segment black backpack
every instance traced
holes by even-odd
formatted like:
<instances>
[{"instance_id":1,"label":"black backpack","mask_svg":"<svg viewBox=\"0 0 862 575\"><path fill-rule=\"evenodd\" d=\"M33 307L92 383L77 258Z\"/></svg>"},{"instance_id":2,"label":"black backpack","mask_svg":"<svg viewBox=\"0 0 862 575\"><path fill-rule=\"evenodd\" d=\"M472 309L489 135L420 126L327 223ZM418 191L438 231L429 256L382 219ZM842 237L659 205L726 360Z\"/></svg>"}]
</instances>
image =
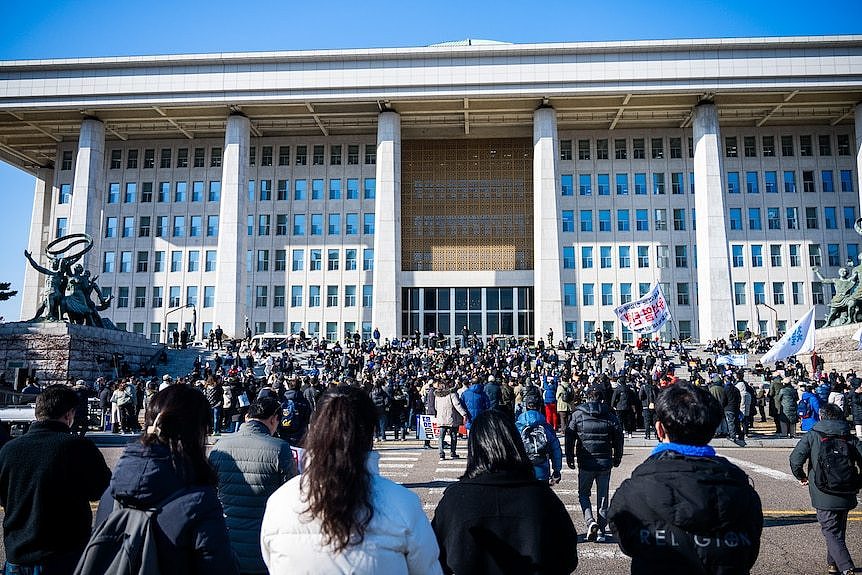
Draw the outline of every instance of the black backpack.
<instances>
[{"instance_id":1,"label":"black backpack","mask_svg":"<svg viewBox=\"0 0 862 575\"><path fill-rule=\"evenodd\" d=\"M549 446L545 430L542 423L538 422L527 426L521 432L521 436L528 458L533 465L541 465L547 461L549 450Z\"/></svg>"},{"instance_id":2,"label":"black backpack","mask_svg":"<svg viewBox=\"0 0 862 575\"><path fill-rule=\"evenodd\" d=\"M95 529L74 571L74 575L158 575L160 571L158 553L155 537L156 517L165 505L187 491L183 489L176 492L154 507L148 508L138 508L124 505L115 500L113 510L104 522Z\"/></svg>"},{"instance_id":3,"label":"black backpack","mask_svg":"<svg viewBox=\"0 0 862 575\"><path fill-rule=\"evenodd\" d=\"M815 485L822 492L834 495L855 495L862 487L862 460L856 447L856 443L848 436L827 435L817 431L820 443L815 474Z\"/></svg>"},{"instance_id":4,"label":"black backpack","mask_svg":"<svg viewBox=\"0 0 862 575\"><path fill-rule=\"evenodd\" d=\"M571 385L561 384L563 390L561 396L562 400L566 403L570 403L574 398L574 394Z\"/></svg>"}]
</instances>

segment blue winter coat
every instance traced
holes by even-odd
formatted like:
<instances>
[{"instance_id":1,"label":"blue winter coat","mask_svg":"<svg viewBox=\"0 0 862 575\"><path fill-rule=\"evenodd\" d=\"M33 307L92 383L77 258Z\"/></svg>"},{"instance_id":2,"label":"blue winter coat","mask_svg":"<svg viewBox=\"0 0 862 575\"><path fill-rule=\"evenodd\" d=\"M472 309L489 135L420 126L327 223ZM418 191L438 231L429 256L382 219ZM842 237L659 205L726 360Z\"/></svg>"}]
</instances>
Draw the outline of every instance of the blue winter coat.
<instances>
[{"instance_id":1,"label":"blue winter coat","mask_svg":"<svg viewBox=\"0 0 862 575\"><path fill-rule=\"evenodd\" d=\"M474 384L462 393L461 399L468 412L470 417L466 424L466 428L470 429L472 421L481 413L489 408L490 403L487 396L484 391L483 384Z\"/></svg>"},{"instance_id":2,"label":"blue winter coat","mask_svg":"<svg viewBox=\"0 0 862 575\"><path fill-rule=\"evenodd\" d=\"M800 427L803 432L806 432L812 429L819 420L819 411L821 406L821 402L816 394L809 391L805 391L800 399L807 399L813 411L813 416L808 418L800 418Z\"/></svg>"},{"instance_id":3,"label":"blue winter coat","mask_svg":"<svg viewBox=\"0 0 862 575\"><path fill-rule=\"evenodd\" d=\"M106 520L114 506L114 499L126 504L143 507L155 506L181 489L186 490L183 494L164 505L157 517L158 528L155 534L162 574L180 574L235 575L238 569L231 547L222 507L215 486L192 484L180 477L172 464L169 449L163 445L145 446L137 442L128 445L118 462L109 487L102 496L94 525L99 526Z\"/></svg>"},{"instance_id":4,"label":"blue winter coat","mask_svg":"<svg viewBox=\"0 0 862 575\"><path fill-rule=\"evenodd\" d=\"M520 415L516 421L516 426L520 434L527 427L536 423L541 423L544 428L550 450L549 457L540 465L534 465L534 471L535 475L538 480L547 481L551 476L551 468L556 475L560 473L562 465L562 450L560 442L555 433L542 414L534 410L527 410Z\"/></svg>"},{"instance_id":5,"label":"blue winter coat","mask_svg":"<svg viewBox=\"0 0 862 575\"><path fill-rule=\"evenodd\" d=\"M556 404L556 395L557 385L556 378L548 376L542 378L543 400L544 404Z\"/></svg>"}]
</instances>

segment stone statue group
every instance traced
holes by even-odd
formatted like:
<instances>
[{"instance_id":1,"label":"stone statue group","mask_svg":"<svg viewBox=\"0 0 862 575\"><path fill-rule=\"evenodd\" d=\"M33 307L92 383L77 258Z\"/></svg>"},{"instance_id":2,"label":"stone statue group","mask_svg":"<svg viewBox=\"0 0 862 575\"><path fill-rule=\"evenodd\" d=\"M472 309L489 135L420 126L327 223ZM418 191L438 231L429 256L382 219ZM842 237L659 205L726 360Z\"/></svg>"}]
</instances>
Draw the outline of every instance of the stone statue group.
<instances>
[{"instance_id":1,"label":"stone statue group","mask_svg":"<svg viewBox=\"0 0 862 575\"><path fill-rule=\"evenodd\" d=\"M74 255L55 255L48 250L48 257L51 261L50 269L39 265L33 258L31 253L25 250L24 254L34 269L47 276L47 282L42 294L42 302L32 321L49 320L60 321L67 320L72 323L97 327L114 328L113 324L108 320L100 316L99 312L108 309L113 296L104 297L96 281L99 276L91 277L90 271L85 269L81 264L77 263L92 246L92 239L86 236L88 247ZM95 293L98 304L91 299Z\"/></svg>"},{"instance_id":2,"label":"stone statue group","mask_svg":"<svg viewBox=\"0 0 862 575\"><path fill-rule=\"evenodd\" d=\"M835 294L830 302L828 311L825 319L827 327L860 322L862 313L862 254L860 254L858 264L849 259L844 267L839 269L839 276L835 278L824 278L817 267L811 269L823 284L832 284L835 289Z\"/></svg>"}]
</instances>

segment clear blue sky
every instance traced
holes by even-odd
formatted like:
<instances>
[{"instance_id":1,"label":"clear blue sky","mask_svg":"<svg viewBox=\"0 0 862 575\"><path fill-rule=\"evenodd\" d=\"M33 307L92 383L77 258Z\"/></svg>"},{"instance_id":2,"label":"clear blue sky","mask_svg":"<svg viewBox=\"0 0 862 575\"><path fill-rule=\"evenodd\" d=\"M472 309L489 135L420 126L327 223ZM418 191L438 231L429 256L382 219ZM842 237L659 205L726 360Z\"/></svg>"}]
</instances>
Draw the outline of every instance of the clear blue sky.
<instances>
[{"instance_id":1,"label":"clear blue sky","mask_svg":"<svg viewBox=\"0 0 862 575\"><path fill-rule=\"evenodd\" d=\"M365 1L300 2L295 0L207 1L152 0L145 2L94 0L7 0L0 4L0 60L237 51L414 46L467 38L484 38L518 43L613 40L794 35L862 34L862 0L825 0L815 3L795 0L653 1L618 0L613 2L556 1L532 2L503 0ZM0 247L0 281L12 281L14 289L22 286L33 191L33 177L0 162ZM20 296L0 304L0 315L11 321L19 318Z\"/></svg>"}]
</instances>

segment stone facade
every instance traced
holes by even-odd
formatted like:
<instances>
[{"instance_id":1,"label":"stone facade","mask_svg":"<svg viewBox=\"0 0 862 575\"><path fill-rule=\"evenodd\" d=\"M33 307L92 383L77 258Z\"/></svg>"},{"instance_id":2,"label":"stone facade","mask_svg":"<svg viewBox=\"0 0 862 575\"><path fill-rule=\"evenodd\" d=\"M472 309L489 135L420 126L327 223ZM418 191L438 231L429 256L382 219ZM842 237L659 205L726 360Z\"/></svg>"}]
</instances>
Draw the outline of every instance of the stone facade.
<instances>
[{"instance_id":1,"label":"stone facade","mask_svg":"<svg viewBox=\"0 0 862 575\"><path fill-rule=\"evenodd\" d=\"M840 373L845 373L852 369L862 373L862 351L858 350L858 343L850 337L862 326L862 324L854 324L817 329L815 333L815 349L825 362L825 370L830 371L834 368ZM810 366L809 354L802 354L797 358Z\"/></svg>"},{"instance_id":2,"label":"stone facade","mask_svg":"<svg viewBox=\"0 0 862 575\"><path fill-rule=\"evenodd\" d=\"M123 360L133 369L151 358L158 350L144 336L127 332L56 322L31 323L18 322L0 324L0 369L10 383L14 379L16 367L35 369L35 375L42 386L80 379L90 382L101 376L110 377L112 373L110 359L114 353L123 354Z\"/></svg>"}]
</instances>

